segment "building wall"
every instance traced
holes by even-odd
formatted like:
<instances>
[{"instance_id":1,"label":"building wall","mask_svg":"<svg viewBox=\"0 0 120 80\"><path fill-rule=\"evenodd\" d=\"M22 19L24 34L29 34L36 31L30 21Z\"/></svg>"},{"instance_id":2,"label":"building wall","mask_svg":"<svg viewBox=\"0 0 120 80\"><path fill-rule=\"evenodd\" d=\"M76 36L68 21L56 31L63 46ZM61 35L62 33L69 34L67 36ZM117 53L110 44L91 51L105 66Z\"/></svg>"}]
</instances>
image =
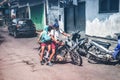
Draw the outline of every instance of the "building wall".
<instances>
[{"instance_id":1,"label":"building wall","mask_svg":"<svg viewBox=\"0 0 120 80\"><path fill-rule=\"evenodd\" d=\"M113 38L115 37L114 33L120 33L120 27L119 29L120 25L120 12L116 13L99 13L99 0L85 0L86 2L86 32L84 32L88 35L92 36L105 37L109 37ZM120 10L120 0L119 2L119 12Z\"/></svg>"},{"instance_id":2,"label":"building wall","mask_svg":"<svg viewBox=\"0 0 120 80\"><path fill-rule=\"evenodd\" d=\"M57 0L54 1L54 0L51 1L51 0L49 0L47 3L48 5L47 5L47 19L48 19L48 24L51 24L51 23L54 24L54 21L55 19L58 19L60 27L61 29L64 30L64 8L61 8L59 7L59 3L58 2L55 3L54 2L57 1ZM52 5L50 6L50 5ZM52 1L53 1L53 2Z\"/></svg>"}]
</instances>

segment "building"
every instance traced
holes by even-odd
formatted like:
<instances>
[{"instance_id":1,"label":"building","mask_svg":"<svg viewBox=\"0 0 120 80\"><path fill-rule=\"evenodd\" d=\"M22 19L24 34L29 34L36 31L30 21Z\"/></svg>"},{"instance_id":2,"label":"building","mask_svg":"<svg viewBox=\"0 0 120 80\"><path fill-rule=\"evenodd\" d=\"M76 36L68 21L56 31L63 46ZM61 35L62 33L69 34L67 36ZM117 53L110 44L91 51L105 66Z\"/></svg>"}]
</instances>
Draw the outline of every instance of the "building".
<instances>
[{"instance_id":1,"label":"building","mask_svg":"<svg viewBox=\"0 0 120 80\"><path fill-rule=\"evenodd\" d=\"M120 33L120 1L118 0L85 0L86 6L86 15L85 13L86 19L86 28L85 32L87 35L101 37L114 38L115 34L114 36L114 33Z\"/></svg>"},{"instance_id":2,"label":"building","mask_svg":"<svg viewBox=\"0 0 120 80\"><path fill-rule=\"evenodd\" d=\"M54 23L54 20L57 19L58 19L61 30L62 29L65 31L70 33L73 32L80 30L80 31L85 32L85 28L86 26L85 21L86 23L85 19L86 21L85 10L85 1L81 1L81 0L80 1L76 0L48 0L47 3L47 17L48 23L52 23L50 22Z\"/></svg>"},{"instance_id":3,"label":"building","mask_svg":"<svg viewBox=\"0 0 120 80\"><path fill-rule=\"evenodd\" d=\"M0 26L2 26L7 23L5 22L8 20L9 16L9 7L8 0L0 0Z\"/></svg>"},{"instance_id":4,"label":"building","mask_svg":"<svg viewBox=\"0 0 120 80\"><path fill-rule=\"evenodd\" d=\"M46 26L46 22L45 18L46 20L45 15L45 1L43 0L10 0L11 7L10 8L11 14L10 12L11 16L12 19L12 16L16 15L15 16L15 17L20 18L28 18L32 19L32 20L36 26L37 31L38 30L42 30L44 27L45 24Z\"/></svg>"},{"instance_id":5,"label":"building","mask_svg":"<svg viewBox=\"0 0 120 80\"><path fill-rule=\"evenodd\" d=\"M83 32L87 35L92 36L108 38L113 38L115 37L114 33L120 33L120 27L119 29L120 21L120 2L119 0L63 0L61 1L65 1L67 2L64 8L64 27L65 31L70 32L71 32L79 30ZM77 1L77 4L72 4L76 1Z\"/></svg>"},{"instance_id":6,"label":"building","mask_svg":"<svg viewBox=\"0 0 120 80\"><path fill-rule=\"evenodd\" d=\"M114 38L114 33L119 33L120 31L119 24L120 26L120 1L118 0L19 0L19 4L16 5L16 15L20 17L26 17L31 18L34 22L38 30L39 29L43 29L43 26L50 23L54 23L54 20L57 18L60 24L60 28L61 28L67 32L72 33L70 32L80 31L90 36L105 37ZM12 9L15 8L14 6L10 8ZM11 1L13 0L9 0Z\"/></svg>"}]
</instances>

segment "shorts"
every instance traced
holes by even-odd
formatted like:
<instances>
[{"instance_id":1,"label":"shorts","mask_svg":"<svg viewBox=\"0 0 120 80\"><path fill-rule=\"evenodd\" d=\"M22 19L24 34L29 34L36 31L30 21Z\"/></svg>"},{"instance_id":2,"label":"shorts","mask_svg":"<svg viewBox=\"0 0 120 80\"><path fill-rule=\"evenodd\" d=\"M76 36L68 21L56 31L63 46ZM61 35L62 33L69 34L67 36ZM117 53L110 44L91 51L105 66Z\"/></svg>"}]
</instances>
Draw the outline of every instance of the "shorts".
<instances>
[{"instance_id":1,"label":"shorts","mask_svg":"<svg viewBox=\"0 0 120 80\"><path fill-rule=\"evenodd\" d=\"M41 43L40 46L47 46L47 44L45 43Z\"/></svg>"},{"instance_id":2,"label":"shorts","mask_svg":"<svg viewBox=\"0 0 120 80\"><path fill-rule=\"evenodd\" d=\"M56 42L52 41L54 42L51 42L51 47L52 49L56 49Z\"/></svg>"},{"instance_id":3,"label":"shorts","mask_svg":"<svg viewBox=\"0 0 120 80\"><path fill-rule=\"evenodd\" d=\"M51 45L51 41L46 41L48 42L43 42L39 45L43 46L46 46Z\"/></svg>"}]
</instances>

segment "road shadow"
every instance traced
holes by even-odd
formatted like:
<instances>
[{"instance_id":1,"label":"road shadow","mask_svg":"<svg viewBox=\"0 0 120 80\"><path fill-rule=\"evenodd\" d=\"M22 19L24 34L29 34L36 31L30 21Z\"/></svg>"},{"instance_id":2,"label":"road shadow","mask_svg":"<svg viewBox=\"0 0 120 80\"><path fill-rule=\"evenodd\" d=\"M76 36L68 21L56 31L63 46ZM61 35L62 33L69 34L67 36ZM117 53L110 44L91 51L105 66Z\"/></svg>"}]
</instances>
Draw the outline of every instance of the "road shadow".
<instances>
[{"instance_id":1,"label":"road shadow","mask_svg":"<svg viewBox=\"0 0 120 80\"><path fill-rule=\"evenodd\" d=\"M5 37L0 34L0 45L5 41Z\"/></svg>"},{"instance_id":2,"label":"road shadow","mask_svg":"<svg viewBox=\"0 0 120 80\"><path fill-rule=\"evenodd\" d=\"M17 38L32 38L37 37L37 34L31 35L25 35L21 34L16 37ZM11 36L15 37L12 35L11 35Z\"/></svg>"},{"instance_id":3,"label":"road shadow","mask_svg":"<svg viewBox=\"0 0 120 80\"><path fill-rule=\"evenodd\" d=\"M54 61L51 63L56 64L61 64L61 65L65 64L69 64L69 63L73 65L75 65L72 61ZM84 65L79 65L82 66ZM76 65L76 66L77 66L78 65Z\"/></svg>"},{"instance_id":4,"label":"road shadow","mask_svg":"<svg viewBox=\"0 0 120 80\"><path fill-rule=\"evenodd\" d=\"M64 61L52 61L52 63L57 64L67 64L72 62Z\"/></svg>"},{"instance_id":5,"label":"road shadow","mask_svg":"<svg viewBox=\"0 0 120 80\"><path fill-rule=\"evenodd\" d=\"M107 65L111 65L115 66L116 65L120 65L120 61L113 62L105 61L96 60L95 62L89 62L88 60L89 63L94 64L102 64Z\"/></svg>"}]
</instances>

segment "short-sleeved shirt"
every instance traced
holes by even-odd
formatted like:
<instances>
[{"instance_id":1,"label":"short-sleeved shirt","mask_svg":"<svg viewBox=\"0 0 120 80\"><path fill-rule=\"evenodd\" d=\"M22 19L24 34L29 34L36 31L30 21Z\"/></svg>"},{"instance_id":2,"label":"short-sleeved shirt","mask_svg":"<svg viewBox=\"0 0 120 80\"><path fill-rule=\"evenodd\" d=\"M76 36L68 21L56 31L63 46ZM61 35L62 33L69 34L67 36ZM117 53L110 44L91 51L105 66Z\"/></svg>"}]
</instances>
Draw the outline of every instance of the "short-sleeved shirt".
<instances>
[{"instance_id":1,"label":"short-sleeved shirt","mask_svg":"<svg viewBox=\"0 0 120 80\"><path fill-rule=\"evenodd\" d=\"M41 34L40 39L39 38L40 42L44 42L42 43L47 42L51 41L50 33L45 31L44 30Z\"/></svg>"},{"instance_id":2,"label":"short-sleeved shirt","mask_svg":"<svg viewBox=\"0 0 120 80\"><path fill-rule=\"evenodd\" d=\"M17 24L17 19L13 19L12 22L15 24Z\"/></svg>"},{"instance_id":3,"label":"short-sleeved shirt","mask_svg":"<svg viewBox=\"0 0 120 80\"><path fill-rule=\"evenodd\" d=\"M59 41L60 33L63 33L63 30L61 29L55 30L57 29L53 29L52 31L51 29L51 35L54 36L54 37L57 41L58 39Z\"/></svg>"}]
</instances>

